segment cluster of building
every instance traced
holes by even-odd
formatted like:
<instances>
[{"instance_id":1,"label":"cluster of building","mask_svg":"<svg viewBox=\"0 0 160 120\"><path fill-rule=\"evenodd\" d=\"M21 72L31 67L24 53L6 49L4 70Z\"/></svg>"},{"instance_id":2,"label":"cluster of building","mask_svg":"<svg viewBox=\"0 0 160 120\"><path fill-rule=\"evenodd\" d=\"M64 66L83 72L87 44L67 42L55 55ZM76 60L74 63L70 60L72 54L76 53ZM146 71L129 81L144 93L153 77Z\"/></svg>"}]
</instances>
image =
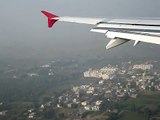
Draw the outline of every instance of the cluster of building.
<instances>
[{"instance_id":1,"label":"cluster of building","mask_svg":"<svg viewBox=\"0 0 160 120\"><path fill-rule=\"evenodd\" d=\"M9 111L5 110L4 111L0 111L0 116L6 116L6 113Z\"/></svg>"},{"instance_id":2,"label":"cluster of building","mask_svg":"<svg viewBox=\"0 0 160 120\"><path fill-rule=\"evenodd\" d=\"M27 113L25 114L27 115L29 119L31 119L35 118L36 113L34 109L29 109Z\"/></svg>"},{"instance_id":3,"label":"cluster of building","mask_svg":"<svg viewBox=\"0 0 160 120\"><path fill-rule=\"evenodd\" d=\"M145 70L149 70L153 68L153 65L151 64L135 64L137 65L133 65L133 69L140 69Z\"/></svg>"},{"instance_id":4,"label":"cluster of building","mask_svg":"<svg viewBox=\"0 0 160 120\"><path fill-rule=\"evenodd\" d=\"M6 116L6 115L8 111L9 110L2 110L4 111L0 111L0 116ZM0 102L0 107L4 106L3 105L3 102Z\"/></svg>"},{"instance_id":5,"label":"cluster of building","mask_svg":"<svg viewBox=\"0 0 160 120\"><path fill-rule=\"evenodd\" d=\"M70 89L68 89L59 95L50 97L50 100L45 103L42 103L39 107L39 111L42 112L46 109L48 108L52 108L60 110L67 109L71 110L73 115L76 116L76 115L80 115L87 111L99 111L102 109L103 105L106 101L111 102L118 101L125 97L136 98L139 96L142 91L160 91L160 69L154 69L155 64L153 63L137 64L133 64L130 62L123 65L117 66L119 65L113 66L109 65L100 69L91 69L91 68L83 73L85 81L89 78L97 78L96 80L91 83L77 86L74 86ZM50 65L46 64L41 66L42 70L47 68L48 72L48 75L54 75L53 69ZM26 114L29 119L31 119L35 118L36 114L37 113L33 110L35 109L30 109ZM37 76L41 75L36 72L31 72L27 74L30 77ZM2 111L1 113L0 111L0 116L5 115L7 111Z\"/></svg>"},{"instance_id":6,"label":"cluster of building","mask_svg":"<svg viewBox=\"0 0 160 120\"><path fill-rule=\"evenodd\" d=\"M88 84L78 86L74 86L71 90L68 90L68 91L57 98L58 103L56 105L57 108L61 109L67 107L67 108L71 108L76 105L78 110L85 111L97 111L101 110L102 105L105 99L109 102L112 101L117 101L125 97L137 98L140 93L140 91L150 90L151 91L156 91L160 90L160 80L159 78L160 74L154 70L154 65L145 63L146 64L138 64L134 65L130 64L129 66L124 68L124 67L120 68L116 67L109 66L111 67L105 67L100 69L95 70L89 69L90 70L84 72L84 78L90 77L93 78L93 77L98 78L95 82ZM103 75L107 75L108 77L103 78ZM142 71L137 71L139 69Z\"/></svg>"},{"instance_id":7,"label":"cluster of building","mask_svg":"<svg viewBox=\"0 0 160 120\"><path fill-rule=\"evenodd\" d=\"M42 69L44 69L48 71L47 75L49 76L53 76L54 75L54 71L51 65L52 64L45 64L39 67ZM28 73L26 74L30 77L39 77L41 75L37 72L30 72L32 73Z\"/></svg>"},{"instance_id":8,"label":"cluster of building","mask_svg":"<svg viewBox=\"0 0 160 120\"><path fill-rule=\"evenodd\" d=\"M84 77L90 77L97 78L101 78L105 80L112 79L113 78L115 73L118 69L117 67L105 67L100 69L94 70L91 68L87 71L84 72Z\"/></svg>"}]
</instances>

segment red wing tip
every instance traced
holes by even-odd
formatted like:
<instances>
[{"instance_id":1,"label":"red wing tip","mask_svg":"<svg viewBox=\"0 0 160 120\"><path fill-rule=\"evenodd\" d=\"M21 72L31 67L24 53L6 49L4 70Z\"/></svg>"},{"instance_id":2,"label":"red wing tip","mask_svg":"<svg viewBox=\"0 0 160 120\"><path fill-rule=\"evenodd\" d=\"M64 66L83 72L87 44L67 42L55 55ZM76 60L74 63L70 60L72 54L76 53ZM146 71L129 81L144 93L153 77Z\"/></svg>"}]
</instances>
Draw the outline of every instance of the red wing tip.
<instances>
[{"instance_id":1,"label":"red wing tip","mask_svg":"<svg viewBox=\"0 0 160 120\"><path fill-rule=\"evenodd\" d=\"M49 18L60 17L52 13L42 10L41 12L46 16Z\"/></svg>"},{"instance_id":2,"label":"red wing tip","mask_svg":"<svg viewBox=\"0 0 160 120\"><path fill-rule=\"evenodd\" d=\"M44 13L48 13L48 12L43 10L41 11L44 15Z\"/></svg>"},{"instance_id":3,"label":"red wing tip","mask_svg":"<svg viewBox=\"0 0 160 120\"><path fill-rule=\"evenodd\" d=\"M43 10L41 11L48 19L48 27L50 28L56 23L57 19L56 18L55 20L51 18L59 17L58 16L49 12Z\"/></svg>"},{"instance_id":4,"label":"red wing tip","mask_svg":"<svg viewBox=\"0 0 160 120\"><path fill-rule=\"evenodd\" d=\"M44 14L48 12L43 10L40 12Z\"/></svg>"}]
</instances>

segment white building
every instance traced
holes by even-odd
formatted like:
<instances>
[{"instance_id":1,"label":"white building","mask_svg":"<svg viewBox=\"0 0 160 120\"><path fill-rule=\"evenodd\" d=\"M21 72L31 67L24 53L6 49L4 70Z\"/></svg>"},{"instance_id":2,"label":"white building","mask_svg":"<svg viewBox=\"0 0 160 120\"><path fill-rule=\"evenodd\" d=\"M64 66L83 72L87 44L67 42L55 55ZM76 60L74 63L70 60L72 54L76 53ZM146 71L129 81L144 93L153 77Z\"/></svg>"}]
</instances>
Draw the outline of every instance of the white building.
<instances>
[{"instance_id":1,"label":"white building","mask_svg":"<svg viewBox=\"0 0 160 120\"><path fill-rule=\"evenodd\" d=\"M81 102L82 107L83 106L86 106L88 102L86 101L85 101Z\"/></svg>"},{"instance_id":2,"label":"white building","mask_svg":"<svg viewBox=\"0 0 160 120\"><path fill-rule=\"evenodd\" d=\"M90 111L91 110L90 106L86 106L83 108L87 111Z\"/></svg>"},{"instance_id":3,"label":"white building","mask_svg":"<svg viewBox=\"0 0 160 120\"><path fill-rule=\"evenodd\" d=\"M49 72L48 74L49 76L53 76L55 74L53 72Z\"/></svg>"},{"instance_id":4,"label":"white building","mask_svg":"<svg viewBox=\"0 0 160 120\"><path fill-rule=\"evenodd\" d=\"M86 90L85 89L89 88L90 85L82 85L81 84L80 89Z\"/></svg>"},{"instance_id":5,"label":"white building","mask_svg":"<svg viewBox=\"0 0 160 120\"><path fill-rule=\"evenodd\" d=\"M106 80L110 79L110 78L109 74L103 74L102 77L102 79Z\"/></svg>"},{"instance_id":6,"label":"white building","mask_svg":"<svg viewBox=\"0 0 160 120\"><path fill-rule=\"evenodd\" d=\"M43 109L46 107L42 104L40 108Z\"/></svg>"},{"instance_id":7,"label":"white building","mask_svg":"<svg viewBox=\"0 0 160 120\"><path fill-rule=\"evenodd\" d=\"M133 66L133 69L140 69L145 70L149 70L153 68L153 65L151 64L137 64Z\"/></svg>"},{"instance_id":8,"label":"white building","mask_svg":"<svg viewBox=\"0 0 160 120\"><path fill-rule=\"evenodd\" d=\"M51 67L51 66L47 64L45 65L40 66L43 68L47 68Z\"/></svg>"},{"instance_id":9,"label":"white building","mask_svg":"<svg viewBox=\"0 0 160 120\"><path fill-rule=\"evenodd\" d=\"M28 117L29 119L33 119L35 117L35 113L33 112L31 113L29 113Z\"/></svg>"},{"instance_id":10,"label":"white building","mask_svg":"<svg viewBox=\"0 0 160 120\"><path fill-rule=\"evenodd\" d=\"M104 80L100 80L98 83L100 84L98 85L103 85L104 84Z\"/></svg>"},{"instance_id":11,"label":"white building","mask_svg":"<svg viewBox=\"0 0 160 120\"><path fill-rule=\"evenodd\" d=\"M58 105L57 103L57 108L62 108L59 103Z\"/></svg>"},{"instance_id":12,"label":"white building","mask_svg":"<svg viewBox=\"0 0 160 120\"><path fill-rule=\"evenodd\" d=\"M96 103L96 107L97 106L101 105L102 101L101 100L97 100L99 101L96 101L95 105Z\"/></svg>"},{"instance_id":13,"label":"white building","mask_svg":"<svg viewBox=\"0 0 160 120\"><path fill-rule=\"evenodd\" d=\"M96 70L89 69L88 71L84 72L84 77L93 77L100 78L99 73L99 72L100 71Z\"/></svg>"},{"instance_id":14,"label":"white building","mask_svg":"<svg viewBox=\"0 0 160 120\"><path fill-rule=\"evenodd\" d=\"M70 103L66 105L69 107L67 108L71 108L72 106L72 104Z\"/></svg>"},{"instance_id":15,"label":"white building","mask_svg":"<svg viewBox=\"0 0 160 120\"><path fill-rule=\"evenodd\" d=\"M38 73L28 73L29 78L30 77L39 76Z\"/></svg>"},{"instance_id":16,"label":"white building","mask_svg":"<svg viewBox=\"0 0 160 120\"><path fill-rule=\"evenodd\" d=\"M98 106L95 106L91 107L91 110L94 111L99 111L100 109L100 107Z\"/></svg>"},{"instance_id":17,"label":"white building","mask_svg":"<svg viewBox=\"0 0 160 120\"><path fill-rule=\"evenodd\" d=\"M106 67L102 68L98 70L92 70L91 68L87 71L84 72L84 77L90 77L101 78L107 80L111 78L115 73L118 69L119 68L113 67Z\"/></svg>"},{"instance_id":18,"label":"white building","mask_svg":"<svg viewBox=\"0 0 160 120\"><path fill-rule=\"evenodd\" d=\"M0 116L5 116L7 112L8 111L1 111L0 114Z\"/></svg>"},{"instance_id":19,"label":"white building","mask_svg":"<svg viewBox=\"0 0 160 120\"><path fill-rule=\"evenodd\" d=\"M88 94L93 94L95 89L94 87L89 87L87 91L85 92Z\"/></svg>"}]
</instances>

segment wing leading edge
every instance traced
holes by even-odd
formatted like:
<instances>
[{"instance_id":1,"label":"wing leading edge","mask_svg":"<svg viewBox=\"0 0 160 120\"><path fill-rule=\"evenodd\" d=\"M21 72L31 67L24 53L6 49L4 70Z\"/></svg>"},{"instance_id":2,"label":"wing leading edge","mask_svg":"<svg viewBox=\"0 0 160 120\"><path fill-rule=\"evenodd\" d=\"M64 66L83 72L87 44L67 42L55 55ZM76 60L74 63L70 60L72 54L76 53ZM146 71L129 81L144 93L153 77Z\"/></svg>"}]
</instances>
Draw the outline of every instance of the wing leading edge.
<instances>
[{"instance_id":1,"label":"wing leading edge","mask_svg":"<svg viewBox=\"0 0 160 120\"><path fill-rule=\"evenodd\" d=\"M105 34L106 37L111 39L111 41L107 44L106 49L110 49L114 47L118 46L127 42L131 40L133 40L135 41L134 46L135 46L140 42L144 42L156 44L160 44L160 20L141 20L123 19L107 19L109 20L102 18L93 18L75 17L70 17L68 16L60 17L56 15L45 11L41 11L48 19L48 27L50 28L58 21L66 22L70 22L84 24L94 25L94 28L91 29L92 32L96 32Z\"/></svg>"}]
</instances>

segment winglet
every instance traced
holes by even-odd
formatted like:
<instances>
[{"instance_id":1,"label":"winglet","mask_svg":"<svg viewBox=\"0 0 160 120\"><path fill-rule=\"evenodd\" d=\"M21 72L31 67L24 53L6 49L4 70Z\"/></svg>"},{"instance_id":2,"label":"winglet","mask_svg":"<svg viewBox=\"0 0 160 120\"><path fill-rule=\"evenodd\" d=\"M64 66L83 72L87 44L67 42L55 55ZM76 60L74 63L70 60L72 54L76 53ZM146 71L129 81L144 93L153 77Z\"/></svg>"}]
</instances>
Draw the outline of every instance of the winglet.
<instances>
[{"instance_id":1,"label":"winglet","mask_svg":"<svg viewBox=\"0 0 160 120\"><path fill-rule=\"evenodd\" d=\"M53 14L46 11L42 11L44 10L40 11L48 18L48 27L51 28L55 23L58 19L59 16ZM55 18L56 18L56 19L55 20Z\"/></svg>"}]
</instances>

